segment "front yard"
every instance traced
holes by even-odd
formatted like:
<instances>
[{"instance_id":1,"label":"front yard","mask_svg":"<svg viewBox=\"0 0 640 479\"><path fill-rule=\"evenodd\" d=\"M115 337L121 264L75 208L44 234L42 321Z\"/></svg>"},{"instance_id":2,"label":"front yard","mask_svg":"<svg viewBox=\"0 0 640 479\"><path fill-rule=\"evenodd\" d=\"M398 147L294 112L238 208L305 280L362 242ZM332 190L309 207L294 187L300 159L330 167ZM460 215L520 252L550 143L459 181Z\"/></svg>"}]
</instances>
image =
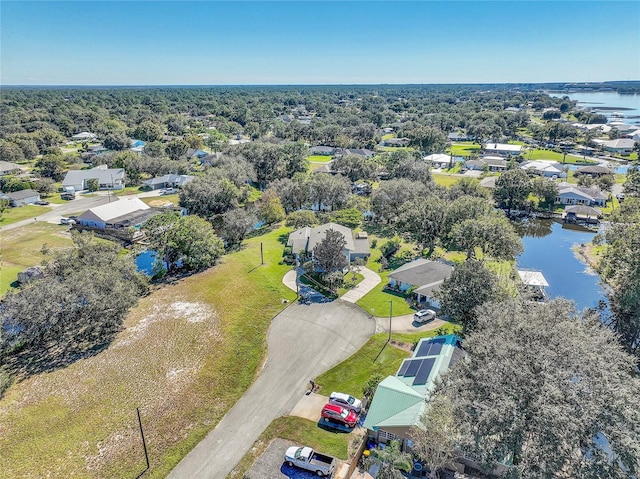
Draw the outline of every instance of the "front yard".
<instances>
[{"instance_id":1,"label":"front yard","mask_svg":"<svg viewBox=\"0 0 640 479\"><path fill-rule=\"evenodd\" d=\"M0 226L4 226L10 224L22 221L28 219L32 219L51 210L51 208L46 206L32 205L23 205L25 206L13 207L9 207L5 209L0 220Z\"/></svg>"},{"instance_id":2,"label":"front yard","mask_svg":"<svg viewBox=\"0 0 640 479\"><path fill-rule=\"evenodd\" d=\"M0 468L3 478L32 477L92 477L111 478L134 477L144 469L144 458L141 450L135 408L140 406L147 442L151 451L151 470L146 477L163 478L218 422L253 382L266 354L266 336L271 320L284 306L282 299L293 300L296 295L282 284L282 277L291 267L282 264L282 236L289 234L290 228L280 228L248 240L242 249L223 258L220 264L206 271L157 288L131 311L125 322L125 328L105 351L49 373L33 376L14 383L0 402ZM260 242L264 247L265 264L260 266ZM42 234L34 232L33 242L42 241ZM32 227L57 228L53 225L37 225Z\"/></svg>"}]
</instances>

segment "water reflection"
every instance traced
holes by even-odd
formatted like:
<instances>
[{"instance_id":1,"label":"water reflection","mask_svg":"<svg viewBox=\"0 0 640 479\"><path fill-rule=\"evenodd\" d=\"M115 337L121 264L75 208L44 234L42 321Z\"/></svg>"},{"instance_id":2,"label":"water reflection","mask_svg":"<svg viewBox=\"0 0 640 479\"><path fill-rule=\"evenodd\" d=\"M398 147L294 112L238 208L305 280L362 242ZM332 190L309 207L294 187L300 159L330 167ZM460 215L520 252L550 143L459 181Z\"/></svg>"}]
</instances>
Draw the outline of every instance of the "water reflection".
<instances>
[{"instance_id":1,"label":"water reflection","mask_svg":"<svg viewBox=\"0 0 640 479\"><path fill-rule=\"evenodd\" d=\"M595 233L585 229L563 228L563 224L550 220L531 219L514 222L514 226L522 236L524 251L517 259L518 268L534 270L542 272L549 284L545 291L550 298L563 297L575 301L578 309L597 307L600 300L605 300L599 277L590 267L578 259L574 251L581 244L590 242Z\"/></svg>"},{"instance_id":2,"label":"water reflection","mask_svg":"<svg viewBox=\"0 0 640 479\"><path fill-rule=\"evenodd\" d=\"M525 237L542 238L551 234L553 221L551 220L528 218L513 220L512 223L520 237Z\"/></svg>"}]
</instances>

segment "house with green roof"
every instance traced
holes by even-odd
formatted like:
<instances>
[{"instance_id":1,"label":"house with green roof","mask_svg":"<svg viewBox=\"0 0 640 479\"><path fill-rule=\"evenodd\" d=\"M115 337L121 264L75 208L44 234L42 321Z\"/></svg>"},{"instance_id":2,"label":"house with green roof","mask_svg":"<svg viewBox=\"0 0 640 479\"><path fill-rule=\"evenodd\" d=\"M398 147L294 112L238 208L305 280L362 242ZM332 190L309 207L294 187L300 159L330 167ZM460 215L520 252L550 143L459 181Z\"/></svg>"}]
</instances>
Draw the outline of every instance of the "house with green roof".
<instances>
[{"instance_id":1,"label":"house with green roof","mask_svg":"<svg viewBox=\"0 0 640 479\"><path fill-rule=\"evenodd\" d=\"M407 450L411 446L410 433L411 427L419 425L419 421L427 406L426 401L435 388L436 379L458 361L463 358L465 354L461 347L461 340L455 335L450 335L421 339L417 345L412 356L402 362L396 374L385 379L378 385L370 405L363 425L368 431L368 438L378 443L385 443L390 440L398 440L403 450Z\"/></svg>"}]
</instances>

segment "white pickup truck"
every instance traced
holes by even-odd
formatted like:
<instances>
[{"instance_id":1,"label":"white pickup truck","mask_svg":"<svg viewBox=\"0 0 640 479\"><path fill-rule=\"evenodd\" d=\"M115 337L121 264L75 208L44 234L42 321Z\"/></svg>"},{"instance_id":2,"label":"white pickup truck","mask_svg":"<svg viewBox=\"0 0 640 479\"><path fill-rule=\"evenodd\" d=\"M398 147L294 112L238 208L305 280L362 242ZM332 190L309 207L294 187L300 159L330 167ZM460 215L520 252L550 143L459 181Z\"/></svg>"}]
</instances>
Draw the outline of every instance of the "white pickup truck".
<instances>
[{"instance_id":1,"label":"white pickup truck","mask_svg":"<svg viewBox=\"0 0 640 479\"><path fill-rule=\"evenodd\" d=\"M336 462L335 458L315 452L311 447L300 447L294 446L287 449L285 456L285 461L290 466L294 466L311 471L320 476L331 476L333 473L335 468Z\"/></svg>"}]
</instances>

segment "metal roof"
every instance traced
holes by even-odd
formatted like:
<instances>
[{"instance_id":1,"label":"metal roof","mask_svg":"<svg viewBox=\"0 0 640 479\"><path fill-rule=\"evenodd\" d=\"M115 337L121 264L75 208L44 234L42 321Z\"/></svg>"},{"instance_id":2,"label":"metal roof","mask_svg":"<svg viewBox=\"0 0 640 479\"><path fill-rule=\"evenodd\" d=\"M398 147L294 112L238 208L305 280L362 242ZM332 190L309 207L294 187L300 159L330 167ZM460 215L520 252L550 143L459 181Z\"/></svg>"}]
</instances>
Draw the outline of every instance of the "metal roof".
<instances>
[{"instance_id":1,"label":"metal roof","mask_svg":"<svg viewBox=\"0 0 640 479\"><path fill-rule=\"evenodd\" d=\"M518 273L522 281L525 285L532 286L545 287L549 286L549 285L542 273L538 271L534 271L518 270Z\"/></svg>"}]
</instances>

